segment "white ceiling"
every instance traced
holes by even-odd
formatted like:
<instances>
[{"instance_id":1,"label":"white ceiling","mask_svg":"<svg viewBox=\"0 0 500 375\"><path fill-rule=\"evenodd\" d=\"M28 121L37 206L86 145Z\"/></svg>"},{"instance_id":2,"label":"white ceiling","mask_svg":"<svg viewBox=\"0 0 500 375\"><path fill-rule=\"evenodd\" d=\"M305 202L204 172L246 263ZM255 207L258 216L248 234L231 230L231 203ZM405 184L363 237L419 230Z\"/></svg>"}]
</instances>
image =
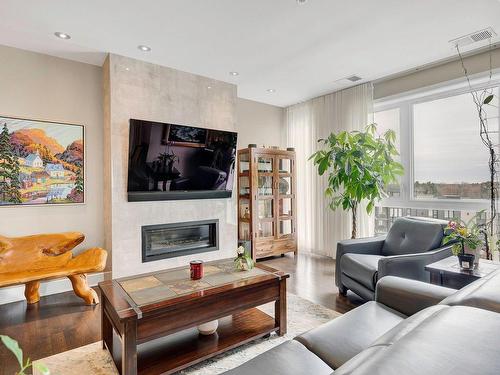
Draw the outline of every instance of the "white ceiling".
<instances>
[{"instance_id":1,"label":"white ceiling","mask_svg":"<svg viewBox=\"0 0 500 375\"><path fill-rule=\"evenodd\" d=\"M31 50L93 64L101 65L107 51L159 64L237 84L239 97L281 106L285 106L348 86L336 81L353 74L372 80L455 55L448 40L491 26L500 34L500 2L496 0L310 0L305 5L298 5L296 0L89 0L78 1L58 0L0 0L0 44ZM72 40L59 40L53 34L56 30L71 34ZM150 46L153 50L146 54L136 48L140 43ZM236 71L241 74L235 77L229 76L229 71ZM273 94L265 91L272 88L277 90Z\"/></svg>"}]
</instances>

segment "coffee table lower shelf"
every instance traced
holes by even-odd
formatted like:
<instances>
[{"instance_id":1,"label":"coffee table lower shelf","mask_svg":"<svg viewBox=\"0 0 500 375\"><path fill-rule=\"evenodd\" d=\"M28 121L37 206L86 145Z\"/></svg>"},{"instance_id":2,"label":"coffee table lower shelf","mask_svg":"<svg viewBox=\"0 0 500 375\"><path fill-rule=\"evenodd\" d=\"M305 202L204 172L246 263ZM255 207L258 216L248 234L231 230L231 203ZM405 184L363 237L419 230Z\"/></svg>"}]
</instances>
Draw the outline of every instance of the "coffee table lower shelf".
<instances>
[{"instance_id":1,"label":"coffee table lower shelf","mask_svg":"<svg viewBox=\"0 0 500 375\"><path fill-rule=\"evenodd\" d=\"M173 373L244 344L276 331L280 328L276 326L275 319L257 308L252 308L231 316L219 319L219 326L215 334L207 336L200 335L196 327L182 331L142 344L138 346L138 356L137 369L139 375L146 375L169 374ZM113 357L118 368L120 368L121 358L119 339L115 332L113 340L114 353Z\"/></svg>"}]
</instances>

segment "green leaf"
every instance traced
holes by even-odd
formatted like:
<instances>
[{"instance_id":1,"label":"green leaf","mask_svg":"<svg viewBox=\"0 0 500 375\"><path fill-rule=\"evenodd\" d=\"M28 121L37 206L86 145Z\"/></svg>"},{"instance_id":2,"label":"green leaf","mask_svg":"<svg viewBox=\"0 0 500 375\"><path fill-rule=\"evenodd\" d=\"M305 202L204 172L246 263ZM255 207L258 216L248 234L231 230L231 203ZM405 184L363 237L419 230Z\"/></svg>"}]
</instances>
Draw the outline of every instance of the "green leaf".
<instances>
[{"instance_id":1,"label":"green leaf","mask_svg":"<svg viewBox=\"0 0 500 375\"><path fill-rule=\"evenodd\" d=\"M483 104L488 104L493 100L494 96L495 95L491 94L489 95L484 99Z\"/></svg>"},{"instance_id":2,"label":"green leaf","mask_svg":"<svg viewBox=\"0 0 500 375\"><path fill-rule=\"evenodd\" d=\"M395 144L396 136L394 131L386 131L383 136L378 135L375 124L369 124L363 132L358 131L331 133L324 144L324 148L311 156L318 169L318 174L322 175L328 171L327 186L325 190L325 197L330 200L329 206L333 210L341 207L345 210L351 209L367 199L367 211L372 212L377 201L386 196L384 189L391 183L398 183L398 176L404 173L403 166L394 159L398 154Z\"/></svg>"},{"instance_id":3,"label":"green leaf","mask_svg":"<svg viewBox=\"0 0 500 375\"><path fill-rule=\"evenodd\" d=\"M50 375L50 370L42 363L33 363L33 367L37 369L42 375ZM252 265L251 267L253 267ZM252 261L253 263L253 260Z\"/></svg>"},{"instance_id":4,"label":"green leaf","mask_svg":"<svg viewBox=\"0 0 500 375\"><path fill-rule=\"evenodd\" d=\"M323 175L328 168L329 166L329 159L325 157L319 162L318 171L320 175Z\"/></svg>"},{"instance_id":5,"label":"green leaf","mask_svg":"<svg viewBox=\"0 0 500 375\"><path fill-rule=\"evenodd\" d=\"M0 335L0 339L5 346L14 354L21 368L23 367L23 354L22 350L19 346L17 341L5 335Z\"/></svg>"}]
</instances>

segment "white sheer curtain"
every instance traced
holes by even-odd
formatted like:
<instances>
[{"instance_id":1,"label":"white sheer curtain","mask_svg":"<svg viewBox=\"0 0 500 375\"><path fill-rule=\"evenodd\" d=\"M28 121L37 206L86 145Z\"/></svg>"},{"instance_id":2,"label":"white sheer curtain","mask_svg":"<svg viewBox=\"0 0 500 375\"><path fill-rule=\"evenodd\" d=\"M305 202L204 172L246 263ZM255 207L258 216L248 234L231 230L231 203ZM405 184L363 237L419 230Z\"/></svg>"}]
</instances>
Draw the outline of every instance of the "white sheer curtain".
<instances>
[{"instance_id":1,"label":"white sheer curtain","mask_svg":"<svg viewBox=\"0 0 500 375\"><path fill-rule=\"evenodd\" d=\"M326 187L326 176L319 177L312 161L308 160L311 154L320 146L316 140L327 137L331 132L338 132L342 130L361 130L372 121L373 89L371 83L369 83L323 96L286 108L285 123L285 133L287 147L294 147L296 151L297 185L297 224L299 251L308 251L334 257L337 241L351 237L351 215L341 210L332 211L329 207L329 202L323 194ZM370 236L373 231L373 222L366 213L364 207L360 207L358 214L358 237Z\"/></svg>"}]
</instances>

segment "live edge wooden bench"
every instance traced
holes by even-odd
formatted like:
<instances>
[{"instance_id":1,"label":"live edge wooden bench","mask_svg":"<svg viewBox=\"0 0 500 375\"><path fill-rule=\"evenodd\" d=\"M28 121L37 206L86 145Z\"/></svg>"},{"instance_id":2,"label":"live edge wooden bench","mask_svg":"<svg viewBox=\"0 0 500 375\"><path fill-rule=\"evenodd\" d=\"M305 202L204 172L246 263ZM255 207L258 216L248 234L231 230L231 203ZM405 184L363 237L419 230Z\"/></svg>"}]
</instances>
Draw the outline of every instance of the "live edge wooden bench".
<instances>
[{"instance_id":1,"label":"live edge wooden bench","mask_svg":"<svg viewBox=\"0 0 500 375\"><path fill-rule=\"evenodd\" d=\"M88 304L98 304L99 300L96 292L88 286L86 274L104 270L108 253L102 248L91 248L73 257L71 250L85 239L83 233L73 232L56 234L45 234L11 238L0 236L0 287L25 284L25 296L29 304L37 303L40 299L39 290L41 281L64 277L68 277L72 284L75 294L84 300Z\"/></svg>"}]
</instances>

